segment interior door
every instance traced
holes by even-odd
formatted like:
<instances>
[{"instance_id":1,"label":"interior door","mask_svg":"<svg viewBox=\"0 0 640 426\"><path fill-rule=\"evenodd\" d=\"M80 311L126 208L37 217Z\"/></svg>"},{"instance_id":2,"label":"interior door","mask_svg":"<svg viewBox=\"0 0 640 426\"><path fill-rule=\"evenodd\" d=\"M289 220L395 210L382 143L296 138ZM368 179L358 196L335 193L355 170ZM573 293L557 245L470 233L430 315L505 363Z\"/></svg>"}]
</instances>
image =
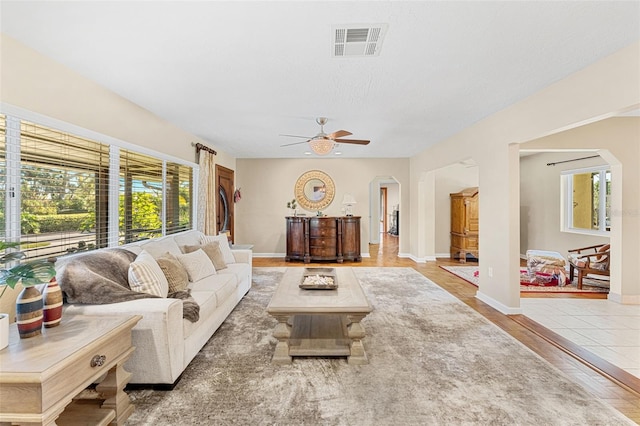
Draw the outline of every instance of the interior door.
<instances>
[{"instance_id":1,"label":"interior door","mask_svg":"<svg viewBox=\"0 0 640 426\"><path fill-rule=\"evenodd\" d=\"M224 232L229 232L230 239L233 243L234 237L234 205L233 201L234 185L234 171L219 165L216 165L216 179L218 191L218 197L216 213L217 217L216 224L217 233Z\"/></svg>"}]
</instances>

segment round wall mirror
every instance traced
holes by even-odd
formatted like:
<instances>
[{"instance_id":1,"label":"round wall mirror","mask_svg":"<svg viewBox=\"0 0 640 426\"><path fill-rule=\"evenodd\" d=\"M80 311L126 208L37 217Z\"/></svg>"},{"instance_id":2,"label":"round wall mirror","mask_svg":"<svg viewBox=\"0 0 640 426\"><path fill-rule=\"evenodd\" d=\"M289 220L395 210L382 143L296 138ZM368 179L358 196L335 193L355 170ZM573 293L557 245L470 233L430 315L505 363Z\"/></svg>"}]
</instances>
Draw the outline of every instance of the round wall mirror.
<instances>
[{"instance_id":1,"label":"round wall mirror","mask_svg":"<svg viewBox=\"0 0 640 426\"><path fill-rule=\"evenodd\" d=\"M329 206L333 200L335 193L335 188L333 180L325 173L317 170L313 170L305 173L299 177L295 185L294 191L296 199L299 205L306 210L313 211L317 211L322 210Z\"/></svg>"}]
</instances>

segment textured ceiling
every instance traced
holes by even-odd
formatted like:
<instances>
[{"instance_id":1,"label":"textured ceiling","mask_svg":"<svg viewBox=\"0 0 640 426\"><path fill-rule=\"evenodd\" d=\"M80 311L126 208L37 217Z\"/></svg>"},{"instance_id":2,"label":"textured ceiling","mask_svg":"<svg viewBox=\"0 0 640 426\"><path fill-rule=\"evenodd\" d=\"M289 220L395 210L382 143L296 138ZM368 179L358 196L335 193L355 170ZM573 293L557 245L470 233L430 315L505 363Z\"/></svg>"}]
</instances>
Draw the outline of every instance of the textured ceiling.
<instances>
[{"instance_id":1,"label":"textured ceiling","mask_svg":"<svg viewBox=\"0 0 640 426\"><path fill-rule=\"evenodd\" d=\"M640 2L618 2L403 2L249 2L185 1L157 2L1 1L1 31L238 158L304 157L306 143L286 148L279 145L297 141L279 134L314 135L320 130L314 119L320 115L330 118L325 131L350 130L354 139L371 139L370 146L339 145L343 157L409 157L501 109L640 39ZM332 58L332 25L388 23L379 57Z\"/></svg>"}]
</instances>

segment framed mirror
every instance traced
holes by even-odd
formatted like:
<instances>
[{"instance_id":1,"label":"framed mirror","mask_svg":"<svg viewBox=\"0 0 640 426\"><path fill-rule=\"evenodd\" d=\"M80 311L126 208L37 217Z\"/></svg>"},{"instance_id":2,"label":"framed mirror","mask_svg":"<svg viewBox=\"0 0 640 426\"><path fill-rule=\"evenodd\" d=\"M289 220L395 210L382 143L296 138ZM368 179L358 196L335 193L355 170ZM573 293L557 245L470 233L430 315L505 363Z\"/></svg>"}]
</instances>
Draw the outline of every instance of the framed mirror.
<instances>
[{"instance_id":1,"label":"framed mirror","mask_svg":"<svg viewBox=\"0 0 640 426\"><path fill-rule=\"evenodd\" d=\"M306 210L313 211L323 210L330 205L334 198L335 192L335 186L333 181L326 173L316 170L311 170L300 176L296 182L294 190L296 200L300 206Z\"/></svg>"}]
</instances>

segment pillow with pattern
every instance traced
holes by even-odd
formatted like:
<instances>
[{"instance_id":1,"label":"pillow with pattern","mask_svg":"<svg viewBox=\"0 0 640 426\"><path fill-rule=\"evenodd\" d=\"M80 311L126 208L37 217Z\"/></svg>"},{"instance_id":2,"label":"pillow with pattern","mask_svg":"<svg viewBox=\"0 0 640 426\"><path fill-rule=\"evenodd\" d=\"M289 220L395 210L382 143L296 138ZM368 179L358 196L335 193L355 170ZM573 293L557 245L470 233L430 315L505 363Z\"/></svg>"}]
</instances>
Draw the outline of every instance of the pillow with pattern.
<instances>
[{"instance_id":1,"label":"pillow with pattern","mask_svg":"<svg viewBox=\"0 0 640 426\"><path fill-rule=\"evenodd\" d=\"M188 273L184 267L174 255L168 252L155 259L165 276L168 282L168 293L170 294L179 291L183 291L187 290L189 279Z\"/></svg>"},{"instance_id":2,"label":"pillow with pattern","mask_svg":"<svg viewBox=\"0 0 640 426\"><path fill-rule=\"evenodd\" d=\"M216 274L215 268L212 262L202 249L199 249L191 253L181 254L176 256L179 261L186 270L189 278L189 281L194 282L198 281L208 276Z\"/></svg>"},{"instance_id":3,"label":"pillow with pattern","mask_svg":"<svg viewBox=\"0 0 640 426\"><path fill-rule=\"evenodd\" d=\"M156 261L151 254L143 250L129 266L128 277L130 288L134 291L147 293L161 297L167 297L169 287L167 279Z\"/></svg>"}]
</instances>

